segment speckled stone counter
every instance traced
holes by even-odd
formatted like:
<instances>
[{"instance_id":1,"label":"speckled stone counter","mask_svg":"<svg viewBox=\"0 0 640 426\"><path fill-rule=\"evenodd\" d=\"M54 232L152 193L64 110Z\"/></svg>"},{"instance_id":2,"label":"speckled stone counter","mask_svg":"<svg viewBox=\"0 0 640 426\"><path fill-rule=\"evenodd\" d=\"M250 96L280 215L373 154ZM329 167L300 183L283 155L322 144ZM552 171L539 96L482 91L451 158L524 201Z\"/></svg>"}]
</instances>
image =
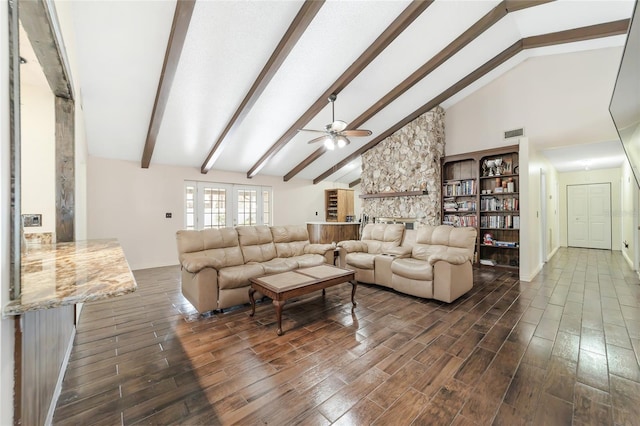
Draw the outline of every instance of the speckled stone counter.
<instances>
[{"instance_id":1,"label":"speckled stone counter","mask_svg":"<svg viewBox=\"0 0 640 426\"><path fill-rule=\"evenodd\" d=\"M26 312L98 300L121 295L135 291L137 285L120 244L114 239L107 239L51 244L28 245L26 252L21 255L21 287L22 293L20 299L11 302L4 307L3 315L18 315Z\"/></svg>"}]
</instances>

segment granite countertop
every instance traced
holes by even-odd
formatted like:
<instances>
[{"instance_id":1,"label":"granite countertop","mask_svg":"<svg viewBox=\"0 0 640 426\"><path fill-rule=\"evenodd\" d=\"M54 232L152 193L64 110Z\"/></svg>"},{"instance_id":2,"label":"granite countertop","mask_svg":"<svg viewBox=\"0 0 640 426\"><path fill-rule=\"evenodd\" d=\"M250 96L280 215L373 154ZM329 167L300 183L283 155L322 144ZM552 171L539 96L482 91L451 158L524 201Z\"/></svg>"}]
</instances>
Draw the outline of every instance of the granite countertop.
<instances>
[{"instance_id":1,"label":"granite countertop","mask_svg":"<svg viewBox=\"0 0 640 426\"><path fill-rule=\"evenodd\" d=\"M98 300L121 295L135 291L137 285L121 247L116 239L104 239L52 244L28 244L26 252L21 256L21 299L12 301L3 308L3 315L17 315L27 312Z\"/></svg>"}]
</instances>

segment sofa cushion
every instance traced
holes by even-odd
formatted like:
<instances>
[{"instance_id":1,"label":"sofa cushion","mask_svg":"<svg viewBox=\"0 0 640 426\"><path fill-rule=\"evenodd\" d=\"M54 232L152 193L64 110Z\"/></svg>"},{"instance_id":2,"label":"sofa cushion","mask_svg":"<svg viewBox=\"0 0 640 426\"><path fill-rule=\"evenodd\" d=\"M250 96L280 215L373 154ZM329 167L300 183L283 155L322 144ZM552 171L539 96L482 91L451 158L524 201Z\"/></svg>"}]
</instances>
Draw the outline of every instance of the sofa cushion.
<instances>
[{"instance_id":1,"label":"sofa cushion","mask_svg":"<svg viewBox=\"0 0 640 426\"><path fill-rule=\"evenodd\" d=\"M416 253L415 247L412 256L420 259L427 260L429 256L440 251L440 249L448 252L466 256L472 260L476 239L476 229L469 227L455 227L447 225L440 225L438 226L424 226L418 229L418 234L416 238L417 245L422 245L426 244L432 246L429 250Z\"/></svg>"},{"instance_id":2,"label":"sofa cushion","mask_svg":"<svg viewBox=\"0 0 640 426\"><path fill-rule=\"evenodd\" d=\"M181 263L183 268L192 273L197 273L206 267L210 267L219 270L226 267L241 265L244 263L242 254L239 247L228 247L230 248L212 249L201 252L187 253L181 255Z\"/></svg>"},{"instance_id":3,"label":"sofa cushion","mask_svg":"<svg viewBox=\"0 0 640 426\"><path fill-rule=\"evenodd\" d=\"M218 269L225 267L244 264L244 259L240 248L236 231L232 228L221 228L219 229L208 229L199 231L185 230L181 230L177 232L177 242L180 262L184 268L190 272L195 273L206 267L212 267Z\"/></svg>"},{"instance_id":4,"label":"sofa cushion","mask_svg":"<svg viewBox=\"0 0 640 426\"><path fill-rule=\"evenodd\" d=\"M308 233L306 227L302 226L271 226L271 231L274 244L276 249L277 257L290 257L304 254L304 249L309 243Z\"/></svg>"},{"instance_id":5,"label":"sofa cushion","mask_svg":"<svg viewBox=\"0 0 640 426\"><path fill-rule=\"evenodd\" d=\"M391 269L393 274L416 280L433 281L433 268L430 263L414 258L401 258L393 261L391 265Z\"/></svg>"},{"instance_id":6,"label":"sofa cushion","mask_svg":"<svg viewBox=\"0 0 640 426\"><path fill-rule=\"evenodd\" d=\"M258 263L252 263L243 265L235 266L224 268L218 271L218 287L221 289L227 289L245 287L250 285L249 279L252 278L258 277L265 274L262 265Z\"/></svg>"},{"instance_id":7,"label":"sofa cushion","mask_svg":"<svg viewBox=\"0 0 640 426\"><path fill-rule=\"evenodd\" d=\"M275 258L268 261L260 263L264 270L264 274L274 274L283 272L287 272L295 269L299 266L296 260L292 258Z\"/></svg>"},{"instance_id":8,"label":"sofa cushion","mask_svg":"<svg viewBox=\"0 0 640 426\"><path fill-rule=\"evenodd\" d=\"M276 257L276 251L270 228L267 226L239 226L235 228L237 232L240 245L245 263L254 262L266 262Z\"/></svg>"},{"instance_id":9,"label":"sofa cushion","mask_svg":"<svg viewBox=\"0 0 640 426\"><path fill-rule=\"evenodd\" d=\"M375 254L363 253L357 252L346 254L346 261L347 265L361 269L374 269L374 263L376 256Z\"/></svg>"},{"instance_id":10,"label":"sofa cushion","mask_svg":"<svg viewBox=\"0 0 640 426\"><path fill-rule=\"evenodd\" d=\"M364 227L361 239L362 242L366 243L368 252L372 254L378 254L383 253L386 249L399 246L403 236L404 230L404 224L368 224Z\"/></svg>"},{"instance_id":11,"label":"sofa cushion","mask_svg":"<svg viewBox=\"0 0 640 426\"><path fill-rule=\"evenodd\" d=\"M303 268L322 265L326 263L326 259L323 255L317 254L303 254L305 255L297 256L294 258L298 265L298 268Z\"/></svg>"},{"instance_id":12,"label":"sofa cushion","mask_svg":"<svg viewBox=\"0 0 640 426\"><path fill-rule=\"evenodd\" d=\"M412 250L411 257L418 259L422 261L427 261L431 255L441 252L447 252L447 246L424 244L415 244Z\"/></svg>"}]
</instances>

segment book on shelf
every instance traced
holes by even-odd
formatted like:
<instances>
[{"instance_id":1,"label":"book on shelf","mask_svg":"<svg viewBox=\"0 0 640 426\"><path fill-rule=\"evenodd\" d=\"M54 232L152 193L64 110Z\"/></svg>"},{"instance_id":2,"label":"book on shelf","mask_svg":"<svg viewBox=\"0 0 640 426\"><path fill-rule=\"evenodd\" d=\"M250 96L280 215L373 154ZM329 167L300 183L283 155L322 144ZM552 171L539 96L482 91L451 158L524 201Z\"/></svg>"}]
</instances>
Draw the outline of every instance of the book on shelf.
<instances>
[{"instance_id":1,"label":"book on shelf","mask_svg":"<svg viewBox=\"0 0 640 426\"><path fill-rule=\"evenodd\" d=\"M507 241L494 241L494 245L497 247L501 247L514 248L518 247L518 243L517 242Z\"/></svg>"},{"instance_id":2,"label":"book on shelf","mask_svg":"<svg viewBox=\"0 0 640 426\"><path fill-rule=\"evenodd\" d=\"M480 259L480 261L479 261L481 265L494 266L497 264L495 260L489 259Z\"/></svg>"},{"instance_id":3,"label":"book on shelf","mask_svg":"<svg viewBox=\"0 0 640 426\"><path fill-rule=\"evenodd\" d=\"M519 216L507 215L485 215L481 217L481 228L488 228L519 229Z\"/></svg>"},{"instance_id":4,"label":"book on shelf","mask_svg":"<svg viewBox=\"0 0 640 426\"><path fill-rule=\"evenodd\" d=\"M477 217L474 215L444 215L441 223L451 225L457 227L477 227Z\"/></svg>"},{"instance_id":5,"label":"book on shelf","mask_svg":"<svg viewBox=\"0 0 640 426\"><path fill-rule=\"evenodd\" d=\"M447 197L456 196L471 196L476 194L476 181L472 179L467 180L453 181L448 181L444 183L443 188L443 196Z\"/></svg>"}]
</instances>

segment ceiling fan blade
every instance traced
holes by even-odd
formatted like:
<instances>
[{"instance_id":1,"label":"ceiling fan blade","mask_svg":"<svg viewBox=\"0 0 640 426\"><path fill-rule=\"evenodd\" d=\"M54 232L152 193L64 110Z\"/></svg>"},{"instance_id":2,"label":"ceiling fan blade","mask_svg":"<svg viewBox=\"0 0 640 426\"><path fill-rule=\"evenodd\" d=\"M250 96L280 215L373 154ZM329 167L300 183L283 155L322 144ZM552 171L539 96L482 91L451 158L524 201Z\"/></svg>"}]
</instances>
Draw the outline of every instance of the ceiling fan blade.
<instances>
[{"instance_id":1,"label":"ceiling fan blade","mask_svg":"<svg viewBox=\"0 0 640 426\"><path fill-rule=\"evenodd\" d=\"M325 130L307 129L299 129L297 130L298 132L302 131L311 132L322 133L326 133L326 131Z\"/></svg>"},{"instance_id":2,"label":"ceiling fan blade","mask_svg":"<svg viewBox=\"0 0 640 426\"><path fill-rule=\"evenodd\" d=\"M347 128L347 123L343 121L339 120L335 120L330 126L330 130L336 132L340 132Z\"/></svg>"},{"instance_id":3,"label":"ceiling fan blade","mask_svg":"<svg viewBox=\"0 0 640 426\"><path fill-rule=\"evenodd\" d=\"M345 130L340 132L341 135L348 136L358 137L369 136L373 133L369 130L359 129L355 129L353 130Z\"/></svg>"},{"instance_id":4,"label":"ceiling fan blade","mask_svg":"<svg viewBox=\"0 0 640 426\"><path fill-rule=\"evenodd\" d=\"M317 138L313 139L309 141L308 140L308 144L310 144L320 142L325 140L327 136L325 135L324 135Z\"/></svg>"}]
</instances>

